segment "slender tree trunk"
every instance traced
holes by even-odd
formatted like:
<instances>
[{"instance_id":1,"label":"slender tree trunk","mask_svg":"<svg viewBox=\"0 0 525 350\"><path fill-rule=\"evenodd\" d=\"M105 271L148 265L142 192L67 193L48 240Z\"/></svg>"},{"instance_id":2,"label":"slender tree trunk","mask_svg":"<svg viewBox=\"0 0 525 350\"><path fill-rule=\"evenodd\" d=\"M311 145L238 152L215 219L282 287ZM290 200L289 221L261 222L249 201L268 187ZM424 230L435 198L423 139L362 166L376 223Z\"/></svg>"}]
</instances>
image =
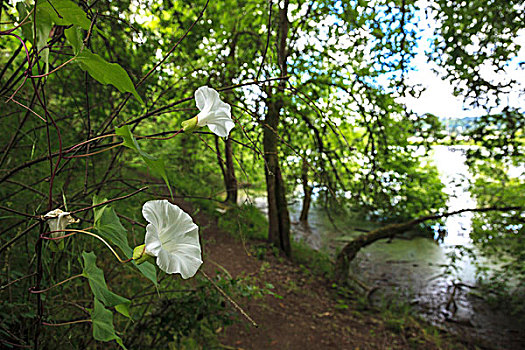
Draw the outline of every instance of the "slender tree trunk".
<instances>
[{"instance_id":1,"label":"slender tree trunk","mask_svg":"<svg viewBox=\"0 0 525 350\"><path fill-rule=\"evenodd\" d=\"M271 99L268 106L268 112L265 119L265 126L263 138L264 149L266 164L265 170L268 205L269 233L268 240L281 249L288 257L291 253L290 236L290 222L285 193L284 183L281 172L278 156L278 140L276 132L279 121L279 115L282 104L282 100L277 100Z\"/></svg>"},{"instance_id":2,"label":"slender tree trunk","mask_svg":"<svg viewBox=\"0 0 525 350\"><path fill-rule=\"evenodd\" d=\"M224 180L227 193L226 202L236 204L238 196L238 183L235 175L235 171L233 158L233 154L232 141L228 138L225 142L225 146L226 166L224 174Z\"/></svg>"},{"instance_id":3,"label":"slender tree trunk","mask_svg":"<svg viewBox=\"0 0 525 350\"><path fill-rule=\"evenodd\" d=\"M313 189L313 187L308 185L308 166L307 162L303 159L302 166L302 176L303 194L302 208L300 216L299 221L306 223L308 220L308 213L310 208Z\"/></svg>"},{"instance_id":4,"label":"slender tree trunk","mask_svg":"<svg viewBox=\"0 0 525 350\"><path fill-rule=\"evenodd\" d=\"M225 140L225 154L226 160L223 159L220 147L220 138L217 136L215 136L215 145L217 156L217 160L222 172L223 178L225 185L227 196L224 202L235 204L237 203L238 191L238 185L235 173L233 158L232 143L230 139Z\"/></svg>"},{"instance_id":5,"label":"slender tree trunk","mask_svg":"<svg viewBox=\"0 0 525 350\"><path fill-rule=\"evenodd\" d=\"M267 111L264 122L263 144L264 148L264 155L266 163L265 169L267 193L268 207L269 231L268 240L284 252L287 256L291 256L290 229L290 221L285 192L285 188L278 157L278 130L280 118L280 114L284 103L282 95L284 92L286 82L283 78L277 85L277 91L274 95L270 86L266 91L268 96L266 101ZM289 1L285 0L282 7L279 11L278 48L278 60L281 72L281 77L286 77L287 73L287 59L288 51L286 46L289 24L287 16L288 5Z\"/></svg>"},{"instance_id":6,"label":"slender tree trunk","mask_svg":"<svg viewBox=\"0 0 525 350\"><path fill-rule=\"evenodd\" d=\"M225 167L221 166L225 186L227 194L225 202L233 204L237 204L238 194L238 183L235 174L233 151L233 145L231 139L227 138L225 142L224 152L225 154ZM239 35L234 28L234 33L229 46L230 52L226 60L226 66L236 66L236 48ZM233 75L229 71L222 75L221 74L222 84L225 86L233 85Z\"/></svg>"}]
</instances>

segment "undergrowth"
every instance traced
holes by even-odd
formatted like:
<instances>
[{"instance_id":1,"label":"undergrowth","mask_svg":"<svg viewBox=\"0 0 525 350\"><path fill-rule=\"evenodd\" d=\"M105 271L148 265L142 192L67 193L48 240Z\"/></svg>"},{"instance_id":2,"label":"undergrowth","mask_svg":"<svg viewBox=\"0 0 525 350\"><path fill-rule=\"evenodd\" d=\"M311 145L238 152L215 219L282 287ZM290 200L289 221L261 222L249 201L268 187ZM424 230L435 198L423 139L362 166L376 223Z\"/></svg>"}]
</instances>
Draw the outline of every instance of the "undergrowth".
<instances>
[{"instance_id":1,"label":"undergrowth","mask_svg":"<svg viewBox=\"0 0 525 350\"><path fill-rule=\"evenodd\" d=\"M463 349L467 348L453 337L430 325L416 315L412 306L400 298L382 298L378 304L372 306L366 294L348 286L340 286L333 284L335 308L341 310L346 310L361 318L378 317L387 331L396 334L405 340L408 347L421 349L431 343L432 348L445 349ZM215 205L209 206L209 200L205 210L210 214L218 218L218 225L220 229L229 233L243 244L247 244L252 255L261 260L265 260L268 255L274 256L279 261L285 258L281 252L266 241L268 225L265 215L253 205L233 206L227 208L226 213L220 213ZM332 280L333 272L333 262L327 253L315 250L303 243L293 241L292 246L292 261L300 268L302 275L320 277L328 281ZM261 285L264 281L251 280L250 285ZM271 294L269 288L265 294Z\"/></svg>"}]
</instances>

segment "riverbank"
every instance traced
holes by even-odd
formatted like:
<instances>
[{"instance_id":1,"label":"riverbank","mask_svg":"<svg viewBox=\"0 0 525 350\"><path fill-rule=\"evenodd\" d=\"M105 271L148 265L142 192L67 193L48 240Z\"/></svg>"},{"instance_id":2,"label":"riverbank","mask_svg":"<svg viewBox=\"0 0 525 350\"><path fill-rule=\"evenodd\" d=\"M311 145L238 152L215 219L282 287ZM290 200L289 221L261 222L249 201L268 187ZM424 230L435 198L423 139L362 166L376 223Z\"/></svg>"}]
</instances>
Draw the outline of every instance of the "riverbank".
<instances>
[{"instance_id":1,"label":"riverbank","mask_svg":"<svg viewBox=\"0 0 525 350\"><path fill-rule=\"evenodd\" d=\"M401 299L413 306L421 317L435 325L460 335L466 334L476 339L480 339L496 348L523 348L525 343L524 319L501 299L495 308L492 291L482 290L478 280L478 267L483 268L487 277L494 273L504 260L484 258L473 244L469 236L472 229L473 213L466 212L446 219L441 226L435 226L435 238L439 238L439 243L430 238L381 240L361 250L352 266L352 273L374 289L374 302L379 303L386 299ZM313 248L320 249L336 254L345 242L353 239L365 230L371 230L379 227L380 223L371 223L345 215L329 214L320 206L310 208L310 223L306 229L301 225L295 225L295 235ZM468 180L472 178L465 161L466 146L434 146L430 159L437 167L446 192L449 196L448 206L451 211L478 206L469 191ZM292 219L297 220L300 208L291 205Z\"/></svg>"},{"instance_id":2,"label":"riverbank","mask_svg":"<svg viewBox=\"0 0 525 350\"><path fill-rule=\"evenodd\" d=\"M201 213L195 218L201 228L204 251L204 270L211 275L215 273L228 274L233 278L245 280L264 291L259 298L241 298L236 301L258 325L257 329L239 315L240 322L230 327L221 327L215 331L225 349L405 349L409 348L426 349L475 349L473 343L460 341L455 337L425 323L414 316L407 304L389 305L379 308L371 305L366 297L351 290L333 285L330 279L330 260L323 254L296 244L294 248L295 258L291 260L284 257L260 239L265 236L264 218L255 208L228 209L226 215Z\"/></svg>"}]
</instances>

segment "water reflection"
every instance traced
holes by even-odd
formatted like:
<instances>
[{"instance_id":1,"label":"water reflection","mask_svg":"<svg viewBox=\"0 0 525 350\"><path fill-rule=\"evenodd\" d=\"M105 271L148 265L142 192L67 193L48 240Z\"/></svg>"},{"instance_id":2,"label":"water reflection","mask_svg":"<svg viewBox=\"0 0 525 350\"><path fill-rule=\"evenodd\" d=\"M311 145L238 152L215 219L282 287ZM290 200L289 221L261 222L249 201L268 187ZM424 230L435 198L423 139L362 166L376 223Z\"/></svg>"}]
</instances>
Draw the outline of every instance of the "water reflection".
<instances>
[{"instance_id":1,"label":"water reflection","mask_svg":"<svg viewBox=\"0 0 525 350\"><path fill-rule=\"evenodd\" d=\"M476 278L476 263L489 267L497 264L478 257L474 262L467 256L458 257L455 264L458 269L444 273L451 264L450 254L458 251L458 246L476 250L469 236L471 230L473 214L467 212L446 219L439 244L434 240L419 237L409 240L397 238L391 241L381 240L361 250L352 266L352 273L369 286L379 288L373 295L376 302L386 298L404 296L406 301L414 305L419 314L436 325L458 333L463 337L474 337L488 342L491 347L512 349L521 348L525 342L524 327L502 311L491 309L483 299L475 296ZM309 213L308 224L298 223L302 203L298 199L289 206L294 231L293 235L295 240L303 241L314 249L322 249L332 253L347 240L366 231L379 226L366 221L356 222L355 218L333 217L321 207L313 205ZM448 206L451 211L466 208L473 208L477 205L469 193L468 180L472 177L466 164L466 156L467 146L435 146L431 157L439 172L449 198ZM251 200L263 213L267 211L266 197L258 197ZM441 231L436 226L436 236ZM517 173L524 172L522 167Z\"/></svg>"},{"instance_id":2,"label":"water reflection","mask_svg":"<svg viewBox=\"0 0 525 350\"><path fill-rule=\"evenodd\" d=\"M434 324L454 331L464 336L473 336L483 339L498 348L513 348L520 347L525 339L517 334L523 334L522 327L501 311L494 311L483 300L472 295L476 281L476 263L467 255L459 257L455 262L456 270L445 269L451 265L450 253L458 252L457 246L460 246L475 250L469 235L471 231L473 213L467 212L446 219L440 243L426 238L383 240L361 250L352 267L352 273L368 285L378 287L379 293L374 293L376 300L392 297L405 296L407 301L415 305L419 313ZM477 207L469 192L468 181L472 177L466 164L466 151L468 146L435 146L432 153L432 160L437 167L449 198L449 211ZM325 249L334 253L336 247L341 246L341 236L350 237L362 233L353 229L348 232L348 226L336 227L334 222L345 222L344 218L330 218L321 208L313 206L310 211L309 225L299 224L294 225L294 238L305 242L315 249ZM290 210L293 221L297 221L300 211L300 202L291 205ZM370 230L376 227L372 224L364 222L356 226ZM478 257L478 262L490 267L490 262ZM441 231L436 226L436 236Z\"/></svg>"},{"instance_id":3,"label":"water reflection","mask_svg":"<svg viewBox=\"0 0 525 350\"><path fill-rule=\"evenodd\" d=\"M468 182L472 177L466 164L466 151L468 146L456 146L452 147L444 146L434 146L432 158L439 172L441 180L445 186L444 190L449 196L448 206L450 211L453 211L465 208L472 208L476 207L476 201L472 198L468 188ZM461 214L453 216L447 218L445 224L448 233L443 241L444 246L467 245L471 245L470 235L473 215L470 211Z\"/></svg>"}]
</instances>

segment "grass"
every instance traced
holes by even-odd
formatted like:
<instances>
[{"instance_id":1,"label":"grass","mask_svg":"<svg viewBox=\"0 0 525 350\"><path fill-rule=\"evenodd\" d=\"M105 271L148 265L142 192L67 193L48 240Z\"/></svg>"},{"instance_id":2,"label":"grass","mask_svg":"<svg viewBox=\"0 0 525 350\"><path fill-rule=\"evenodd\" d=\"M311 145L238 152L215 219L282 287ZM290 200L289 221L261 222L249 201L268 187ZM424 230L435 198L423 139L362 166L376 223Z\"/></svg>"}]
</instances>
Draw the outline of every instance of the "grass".
<instances>
[{"instance_id":1,"label":"grass","mask_svg":"<svg viewBox=\"0 0 525 350\"><path fill-rule=\"evenodd\" d=\"M248 240L255 241L267 241L268 223L266 216L258 209L252 205L242 205L244 206L229 207L224 215L213 209L211 215L218 216L219 220L219 228L231 234L242 241ZM292 260L304 269L307 273L323 276L329 279L332 275L333 269L333 264L328 254L320 251L316 251L312 249L304 243L292 241ZM254 245L254 255L262 259L269 249L276 256L280 255L277 248L264 244Z\"/></svg>"},{"instance_id":2,"label":"grass","mask_svg":"<svg viewBox=\"0 0 525 350\"><path fill-rule=\"evenodd\" d=\"M437 328L427 324L424 320L420 320L413 312L413 307L399 298L393 300L382 299L379 305L372 306L366 296L353 289L343 286L334 285L335 293L334 292L335 308L352 312L357 316L364 317L363 313L379 318L387 331L397 334L404 338L410 348L420 348L426 344L432 344L431 348L446 349L463 349L466 347L449 335L445 334ZM250 248L253 255L263 261L268 253L280 259L285 259L277 248L266 243L268 224L266 217L260 210L251 205L228 207L225 213L218 213L216 205L211 205L208 200L206 207L201 209L211 215L217 217L219 228L229 233L243 243L251 241ZM315 250L301 242L292 242L292 261L300 267L305 276L320 277L330 281L333 275L333 262L327 253ZM256 284L253 280L252 284Z\"/></svg>"}]
</instances>

